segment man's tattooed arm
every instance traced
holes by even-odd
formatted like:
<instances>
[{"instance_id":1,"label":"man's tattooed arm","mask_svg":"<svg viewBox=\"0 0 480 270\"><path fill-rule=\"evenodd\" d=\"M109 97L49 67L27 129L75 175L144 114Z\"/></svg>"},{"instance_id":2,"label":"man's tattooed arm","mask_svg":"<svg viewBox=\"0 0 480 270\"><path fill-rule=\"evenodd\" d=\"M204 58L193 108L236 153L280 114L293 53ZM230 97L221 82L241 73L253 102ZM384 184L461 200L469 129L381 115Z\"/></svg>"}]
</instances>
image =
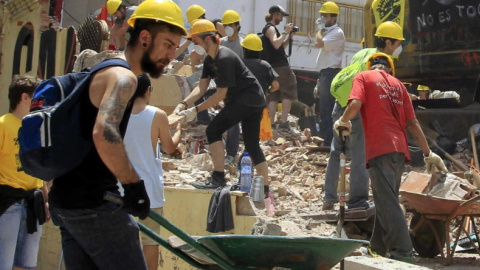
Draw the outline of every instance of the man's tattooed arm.
<instances>
[{"instance_id":1,"label":"man's tattooed arm","mask_svg":"<svg viewBox=\"0 0 480 270\"><path fill-rule=\"evenodd\" d=\"M129 77L123 77L118 81L117 81L113 89L108 98L101 103L98 113L100 118L104 120L104 127L103 138L110 143L114 144L118 144L122 143L122 140L119 128L120 123L124 114L126 107L132 95L132 89L136 89L135 88L136 83L133 78Z\"/></svg>"},{"instance_id":2,"label":"man's tattooed arm","mask_svg":"<svg viewBox=\"0 0 480 270\"><path fill-rule=\"evenodd\" d=\"M139 177L128 159L120 132L120 124L126 109L127 105L133 94L136 88L136 80L133 74L128 74L122 75L118 74L112 75L107 78L112 80L114 76L116 81L109 86L104 93L100 103L97 117L93 132L93 137L96 149L103 162L119 181L124 184L133 183L139 181Z\"/></svg>"}]
</instances>

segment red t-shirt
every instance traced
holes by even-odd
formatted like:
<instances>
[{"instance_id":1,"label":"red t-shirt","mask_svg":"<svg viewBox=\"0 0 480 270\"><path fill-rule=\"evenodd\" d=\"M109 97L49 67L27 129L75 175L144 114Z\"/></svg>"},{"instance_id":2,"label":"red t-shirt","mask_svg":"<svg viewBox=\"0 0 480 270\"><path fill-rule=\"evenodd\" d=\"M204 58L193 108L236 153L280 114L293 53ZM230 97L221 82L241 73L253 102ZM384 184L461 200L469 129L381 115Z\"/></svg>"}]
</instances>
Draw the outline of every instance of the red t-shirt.
<instances>
[{"instance_id":1,"label":"red t-shirt","mask_svg":"<svg viewBox=\"0 0 480 270\"><path fill-rule=\"evenodd\" d=\"M375 157L389 153L396 152L404 153L407 163L410 159L406 129L406 125L407 121L415 118L415 115L411 100L406 89L399 80L383 71L373 70L360 72L356 75L353 82L352 90L349 97L349 102L354 99L362 101L361 114L362 122L365 134L366 154L367 161Z\"/></svg>"}]
</instances>

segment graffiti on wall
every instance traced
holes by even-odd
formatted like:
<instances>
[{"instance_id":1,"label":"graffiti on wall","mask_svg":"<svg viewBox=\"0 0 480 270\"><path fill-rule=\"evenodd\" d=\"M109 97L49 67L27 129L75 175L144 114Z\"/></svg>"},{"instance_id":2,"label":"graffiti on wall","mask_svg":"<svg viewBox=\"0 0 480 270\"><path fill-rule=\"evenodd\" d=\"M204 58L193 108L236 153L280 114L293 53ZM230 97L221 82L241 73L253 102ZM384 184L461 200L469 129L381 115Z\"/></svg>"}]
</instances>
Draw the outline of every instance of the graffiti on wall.
<instances>
[{"instance_id":1,"label":"graffiti on wall","mask_svg":"<svg viewBox=\"0 0 480 270\"><path fill-rule=\"evenodd\" d=\"M465 50L479 48L480 42L480 4L478 0L426 0L422 1L414 0L410 0L409 4L410 6L410 25L412 36L416 39L415 42L419 44L422 51L430 51Z\"/></svg>"}]
</instances>

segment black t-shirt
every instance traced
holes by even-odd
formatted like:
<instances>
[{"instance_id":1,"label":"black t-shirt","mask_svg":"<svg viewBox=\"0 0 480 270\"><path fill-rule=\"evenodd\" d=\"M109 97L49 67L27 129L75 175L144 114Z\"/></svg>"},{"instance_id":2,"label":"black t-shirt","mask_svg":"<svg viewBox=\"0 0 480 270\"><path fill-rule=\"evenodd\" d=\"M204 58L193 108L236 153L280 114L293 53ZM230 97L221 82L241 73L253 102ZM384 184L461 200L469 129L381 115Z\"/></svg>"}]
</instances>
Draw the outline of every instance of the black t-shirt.
<instances>
[{"instance_id":1,"label":"black t-shirt","mask_svg":"<svg viewBox=\"0 0 480 270\"><path fill-rule=\"evenodd\" d=\"M225 100L226 105L231 102L242 105L254 107L263 107L266 105L265 98L262 88L257 80L250 70L245 65L235 52L225 47L221 46L215 60L208 55L206 56L203 67L202 78L209 78L214 79L217 86L217 88L228 88L227 94Z\"/></svg>"},{"instance_id":2,"label":"black t-shirt","mask_svg":"<svg viewBox=\"0 0 480 270\"><path fill-rule=\"evenodd\" d=\"M63 176L53 180L53 185L49 194L49 201L50 205L60 208L69 209L94 208L106 203L103 197L105 192L108 191L119 194L116 177L110 171L102 161L95 147L93 147L84 159L82 163L70 172ZM92 133L96 118L99 110L91 103L89 96L89 91L85 91L82 95L82 120L81 118L83 136L89 140L93 140ZM124 136L132 106L128 106L120 124L120 133Z\"/></svg>"},{"instance_id":3,"label":"black t-shirt","mask_svg":"<svg viewBox=\"0 0 480 270\"><path fill-rule=\"evenodd\" d=\"M259 82L265 94L268 93L269 86L270 86L274 79L278 78L279 76L267 61L256 58L243 59L243 60L248 69L252 72Z\"/></svg>"}]
</instances>

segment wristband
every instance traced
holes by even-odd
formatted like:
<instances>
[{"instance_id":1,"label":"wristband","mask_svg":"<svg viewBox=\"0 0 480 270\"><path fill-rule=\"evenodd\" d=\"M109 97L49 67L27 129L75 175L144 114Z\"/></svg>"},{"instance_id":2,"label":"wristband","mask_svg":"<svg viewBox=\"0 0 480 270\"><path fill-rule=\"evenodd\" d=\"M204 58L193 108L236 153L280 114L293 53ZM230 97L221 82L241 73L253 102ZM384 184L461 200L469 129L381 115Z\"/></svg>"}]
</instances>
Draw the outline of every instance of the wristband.
<instances>
[{"instance_id":1,"label":"wristband","mask_svg":"<svg viewBox=\"0 0 480 270\"><path fill-rule=\"evenodd\" d=\"M195 106L195 108L198 115L198 106Z\"/></svg>"},{"instance_id":2,"label":"wristband","mask_svg":"<svg viewBox=\"0 0 480 270\"><path fill-rule=\"evenodd\" d=\"M188 108L188 104L184 101L181 101L180 104L182 104L187 108Z\"/></svg>"}]
</instances>

